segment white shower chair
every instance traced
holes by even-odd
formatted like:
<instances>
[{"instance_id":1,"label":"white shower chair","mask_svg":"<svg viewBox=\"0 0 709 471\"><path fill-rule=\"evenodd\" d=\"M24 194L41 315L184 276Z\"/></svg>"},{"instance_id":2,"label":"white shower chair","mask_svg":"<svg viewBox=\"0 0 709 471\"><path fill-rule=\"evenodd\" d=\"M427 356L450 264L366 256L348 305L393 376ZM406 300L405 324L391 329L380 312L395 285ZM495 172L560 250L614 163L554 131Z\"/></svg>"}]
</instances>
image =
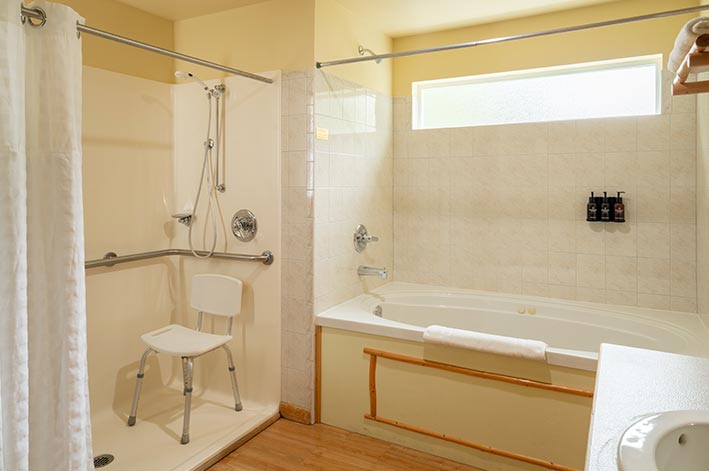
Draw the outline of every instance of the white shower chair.
<instances>
[{"instance_id":1,"label":"white shower chair","mask_svg":"<svg viewBox=\"0 0 709 471\"><path fill-rule=\"evenodd\" d=\"M228 276L213 274L193 275L192 282L191 306L198 311L198 316L196 330L173 324L142 335L141 340L148 346L141 358L128 425L133 426L136 422L136 415L146 360L150 352L161 353L182 358L185 402L181 443L186 445L189 441L189 433L193 370L193 359L221 347L226 353L236 411L242 410L232 355L227 343L233 338L231 334L233 318L240 313L243 286L240 280ZM202 320L205 313L229 318L225 336L201 332Z\"/></svg>"}]
</instances>

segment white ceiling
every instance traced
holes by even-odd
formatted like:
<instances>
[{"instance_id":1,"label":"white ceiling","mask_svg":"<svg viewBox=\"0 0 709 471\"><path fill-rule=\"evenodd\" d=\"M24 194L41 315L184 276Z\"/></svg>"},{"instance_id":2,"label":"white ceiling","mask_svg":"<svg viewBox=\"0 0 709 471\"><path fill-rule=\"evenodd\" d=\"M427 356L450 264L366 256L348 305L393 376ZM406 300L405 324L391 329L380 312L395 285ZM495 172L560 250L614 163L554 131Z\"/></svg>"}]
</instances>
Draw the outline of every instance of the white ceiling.
<instances>
[{"instance_id":1,"label":"white ceiling","mask_svg":"<svg viewBox=\"0 0 709 471\"><path fill-rule=\"evenodd\" d=\"M618 0L336 0L350 11L362 15L370 23L373 28L393 37L453 28L567 9L596 4L606 3Z\"/></svg>"},{"instance_id":2,"label":"white ceiling","mask_svg":"<svg viewBox=\"0 0 709 471\"><path fill-rule=\"evenodd\" d=\"M613 1L618 0L322 0L326 1L337 1L353 13L361 17L375 29L393 37L482 23ZM170 20L181 20L263 2L269 0L117 0L117 1Z\"/></svg>"},{"instance_id":3,"label":"white ceiling","mask_svg":"<svg viewBox=\"0 0 709 471\"><path fill-rule=\"evenodd\" d=\"M231 9L263 2L268 0L116 0L119 2L136 8L163 18L175 21L214 13Z\"/></svg>"}]
</instances>

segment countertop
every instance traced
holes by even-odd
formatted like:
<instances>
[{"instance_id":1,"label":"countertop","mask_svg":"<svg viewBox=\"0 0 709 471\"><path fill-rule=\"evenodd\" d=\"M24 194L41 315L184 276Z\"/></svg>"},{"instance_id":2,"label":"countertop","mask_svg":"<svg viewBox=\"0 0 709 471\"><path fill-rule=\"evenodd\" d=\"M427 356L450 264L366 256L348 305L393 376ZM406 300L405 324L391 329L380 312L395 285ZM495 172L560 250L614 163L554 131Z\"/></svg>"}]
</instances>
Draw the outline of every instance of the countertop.
<instances>
[{"instance_id":1,"label":"countertop","mask_svg":"<svg viewBox=\"0 0 709 471\"><path fill-rule=\"evenodd\" d=\"M585 471L617 471L617 448L621 435L633 423L644 416L665 411L709 409L709 359L606 344L602 344L600 353Z\"/></svg>"}]
</instances>

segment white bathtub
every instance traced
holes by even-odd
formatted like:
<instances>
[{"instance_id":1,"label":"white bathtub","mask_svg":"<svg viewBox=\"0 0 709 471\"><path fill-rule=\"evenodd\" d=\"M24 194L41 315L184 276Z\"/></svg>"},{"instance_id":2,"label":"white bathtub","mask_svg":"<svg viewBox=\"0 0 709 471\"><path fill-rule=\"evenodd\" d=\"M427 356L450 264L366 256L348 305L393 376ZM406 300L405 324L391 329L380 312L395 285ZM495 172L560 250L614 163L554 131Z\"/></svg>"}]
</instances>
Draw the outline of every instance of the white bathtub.
<instances>
[{"instance_id":1,"label":"white bathtub","mask_svg":"<svg viewBox=\"0 0 709 471\"><path fill-rule=\"evenodd\" d=\"M370 293L359 296L317 315L316 325L408 340L421 341L425 327L433 324L511 337L540 340L548 343L547 362L552 365L595 371L600 343L610 343L675 353L709 357L709 332L699 316L694 314L629 307L565 301L536 297L494 294L485 292L392 282ZM381 317L374 313L381 306Z\"/></svg>"}]
</instances>

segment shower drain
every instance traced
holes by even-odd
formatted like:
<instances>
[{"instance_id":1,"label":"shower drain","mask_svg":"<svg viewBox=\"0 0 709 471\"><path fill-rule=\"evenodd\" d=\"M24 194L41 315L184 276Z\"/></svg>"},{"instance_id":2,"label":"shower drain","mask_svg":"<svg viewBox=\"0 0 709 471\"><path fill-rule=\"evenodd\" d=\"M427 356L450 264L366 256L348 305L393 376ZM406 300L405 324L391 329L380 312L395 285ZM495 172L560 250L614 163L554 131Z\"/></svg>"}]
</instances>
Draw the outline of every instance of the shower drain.
<instances>
[{"instance_id":1,"label":"shower drain","mask_svg":"<svg viewBox=\"0 0 709 471\"><path fill-rule=\"evenodd\" d=\"M94 468L96 469L104 467L108 465L112 462L114 461L114 456L110 454L104 454L94 457Z\"/></svg>"}]
</instances>

